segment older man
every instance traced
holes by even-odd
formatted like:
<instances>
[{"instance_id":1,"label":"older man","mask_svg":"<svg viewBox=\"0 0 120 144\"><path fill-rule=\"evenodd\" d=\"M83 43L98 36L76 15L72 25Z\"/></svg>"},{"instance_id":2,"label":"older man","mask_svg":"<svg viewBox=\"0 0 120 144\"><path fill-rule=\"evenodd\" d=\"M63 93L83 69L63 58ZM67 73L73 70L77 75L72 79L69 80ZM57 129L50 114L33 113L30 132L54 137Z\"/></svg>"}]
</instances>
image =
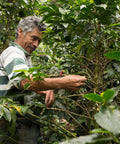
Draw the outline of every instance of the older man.
<instances>
[{"instance_id":1,"label":"older man","mask_svg":"<svg viewBox=\"0 0 120 144\"><path fill-rule=\"evenodd\" d=\"M0 96L9 96L13 88L20 92L24 89L25 84L29 83L29 79L24 79L17 77L13 79L12 78L16 75L15 70L23 69L28 70L31 66L32 68L31 58L31 54L38 46L41 41L43 32L47 29L44 23L40 23L41 19L39 17L33 16L28 16L20 21L17 27L16 34L16 39L13 44L13 41L8 48L4 50L0 57ZM29 88L28 87L27 91L33 91L37 93L42 93L46 94L45 102L48 107L54 103L54 95L53 90L56 89L63 89L67 90L74 91L78 90L84 83L87 79L83 76L75 75L70 75L62 77L56 78L44 78L44 80L42 80L32 81L32 74L30 77L31 81ZM40 136L38 127L35 124L33 127L33 123L29 122L24 122L17 127L17 135L19 136L18 141L18 143L25 144L39 144L40 142L38 141L39 137Z\"/></svg>"}]
</instances>

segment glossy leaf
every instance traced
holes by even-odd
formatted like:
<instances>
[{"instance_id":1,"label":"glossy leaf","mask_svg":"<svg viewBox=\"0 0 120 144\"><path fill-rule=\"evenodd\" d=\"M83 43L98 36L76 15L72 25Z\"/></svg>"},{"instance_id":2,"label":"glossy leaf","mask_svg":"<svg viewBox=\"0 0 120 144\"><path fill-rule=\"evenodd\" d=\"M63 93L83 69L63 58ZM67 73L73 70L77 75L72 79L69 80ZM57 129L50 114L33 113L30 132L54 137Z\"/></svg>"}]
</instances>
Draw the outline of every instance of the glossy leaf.
<instances>
[{"instance_id":1,"label":"glossy leaf","mask_svg":"<svg viewBox=\"0 0 120 144\"><path fill-rule=\"evenodd\" d=\"M119 134L120 132L120 111L113 106L108 106L110 107L102 107L100 111L96 114L95 115L95 119L98 124L103 128L109 131L115 135Z\"/></svg>"},{"instance_id":2,"label":"glossy leaf","mask_svg":"<svg viewBox=\"0 0 120 144\"><path fill-rule=\"evenodd\" d=\"M120 52L118 51L112 51L114 52L105 53L104 56L105 56L109 59L116 60L120 60Z\"/></svg>"},{"instance_id":3,"label":"glossy leaf","mask_svg":"<svg viewBox=\"0 0 120 144\"><path fill-rule=\"evenodd\" d=\"M115 91L109 89L105 91L102 96L104 103L107 103L114 95Z\"/></svg>"},{"instance_id":4,"label":"glossy leaf","mask_svg":"<svg viewBox=\"0 0 120 144\"><path fill-rule=\"evenodd\" d=\"M20 106L20 107L22 114L25 114L27 111L29 107L30 106L25 105L27 106Z\"/></svg>"},{"instance_id":5,"label":"glossy leaf","mask_svg":"<svg viewBox=\"0 0 120 144\"><path fill-rule=\"evenodd\" d=\"M89 132L92 133L102 133L105 134L103 133L111 134L111 132L103 129L97 128L99 129L94 129Z\"/></svg>"},{"instance_id":6,"label":"glossy leaf","mask_svg":"<svg viewBox=\"0 0 120 144\"><path fill-rule=\"evenodd\" d=\"M4 114L3 110L3 106L1 104L0 107L0 118L2 118Z\"/></svg>"},{"instance_id":7,"label":"glossy leaf","mask_svg":"<svg viewBox=\"0 0 120 144\"><path fill-rule=\"evenodd\" d=\"M24 90L26 90L30 85L30 83L28 83L24 85Z\"/></svg>"},{"instance_id":8,"label":"glossy leaf","mask_svg":"<svg viewBox=\"0 0 120 144\"><path fill-rule=\"evenodd\" d=\"M81 136L77 138L74 138L74 139L59 143L60 144L99 144L97 143L102 144L107 144L105 143L111 140L113 139L110 137L108 137L100 136L96 134L90 134L92 135Z\"/></svg>"},{"instance_id":9,"label":"glossy leaf","mask_svg":"<svg viewBox=\"0 0 120 144\"><path fill-rule=\"evenodd\" d=\"M15 70L15 72L24 73L26 75L24 76L28 76L30 73L29 74L28 70L22 69L18 70Z\"/></svg>"},{"instance_id":10,"label":"glossy leaf","mask_svg":"<svg viewBox=\"0 0 120 144\"><path fill-rule=\"evenodd\" d=\"M3 107L4 117L6 120L10 122L11 120L11 116L10 112L7 108Z\"/></svg>"},{"instance_id":11,"label":"glossy leaf","mask_svg":"<svg viewBox=\"0 0 120 144\"><path fill-rule=\"evenodd\" d=\"M84 97L89 100L96 102L102 103L103 102L102 97L98 94L91 93L89 94L85 94Z\"/></svg>"},{"instance_id":12,"label":"glossy leaf","mask_svg":"<svg viewBox=\"0 0 120 144\"><path fill-rule=\"evenodd\" d=\"M14 124L16 121L16 113L15 109L9 108L10 113L11 115L11 119Z\"/></svg>"}]
</instances>

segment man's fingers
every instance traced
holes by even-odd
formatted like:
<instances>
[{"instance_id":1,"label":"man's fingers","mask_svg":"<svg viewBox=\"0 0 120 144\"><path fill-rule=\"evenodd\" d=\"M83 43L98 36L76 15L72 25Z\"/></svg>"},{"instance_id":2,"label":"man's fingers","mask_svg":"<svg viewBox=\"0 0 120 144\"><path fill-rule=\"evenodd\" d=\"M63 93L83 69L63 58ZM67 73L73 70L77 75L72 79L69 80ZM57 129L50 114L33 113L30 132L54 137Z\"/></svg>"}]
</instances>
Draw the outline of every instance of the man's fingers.
<instances>
[{"instance_id":1,"label":"man's fingers","mask_svg":"<svg viewBox=\"0 0 120 144\"><path fill-rule=\"evenodd\" d=\"M46 106L51 106L54 102L55 96L53 90L47 90L45 91L37 91L36 93L40 94L42 96L47 96L45 98L45 102Z\"/></svg>"},{"instance_id":2,"label":"man's fingers","mask_svg":"<svg viewBox=\"0 0 120 144\"><path fill-rule=\"evenodd\" d=\"M45 99L45 103L47 106L51 106L54 103L54 100L53 99L48 99L49 98ZM49 97L50 98L50 97Z\"/></svg>"},{"instance_id":3,"label":"man's fingers","mask_svg":"<svg viewBox=\"0 0 120 144\"><path fill-rule=\"evenodd\" d=\"M46 100L45 103L47 107L48 105L48 107L52 105L54 102L53 100Z\"/></svg>"},{"instance_id":4,"label":"man's fingers","mask_svg":"<svg viewBox=\"0 0 120 144\"><path fill-rule=\"evenodd\" d=\"M47 106L51 106L54 102L55 95L54 95L53 91L48 91L46 94L45 103Z\"/></svg>"},{"instance_id":5,"label":"man's fingers","mask_svg":"<svg viewBox=\"0 0 120 144\"><path fill-rule=\"evenodd\" d=\"M81 82L80 81L80 86L85 85L85 83Z\"/></svg>"}]
</instances>

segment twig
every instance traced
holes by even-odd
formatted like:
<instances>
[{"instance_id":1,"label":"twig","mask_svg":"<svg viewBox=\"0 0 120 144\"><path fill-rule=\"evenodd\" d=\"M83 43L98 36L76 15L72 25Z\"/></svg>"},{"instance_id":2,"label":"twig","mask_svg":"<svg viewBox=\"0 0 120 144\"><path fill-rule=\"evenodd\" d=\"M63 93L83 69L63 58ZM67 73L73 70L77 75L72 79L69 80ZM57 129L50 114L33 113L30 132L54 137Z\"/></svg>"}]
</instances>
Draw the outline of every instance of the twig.
<instances>
[{"instance_id":1,"label":"twig","mask_svg":"<svg viewBox=\"0 0 120 144\"><path fill-rule=\"evenodd\" d=\"M74 135L69 131L63 127L54 122L54 124L62 129L70 134L75 138L77 136Z\"/></svg>"},{"instance_id":2,"label":"twig","mask_svg":"<svg viewBox=\"0 0 120 144\"><path fill-rule=\"evenodd\" d=\"M66 113L75 120L84 130L85 128L75 119L77 118L74 118L70 113Z\"/></svg>"},{"instance_id":3,"label":"twig","mask_svg":"<svg viewBox=\"0 0 120 144\"><path fill-rule=\"evenodd\" d=\"M57 108L48 108L48 107L45 109L57 110L57 111L61 111L75 115L81 117L89 118L89 119L93 120L93 118L83 115L78 114L73 112L70 112L70 111Z\"/></svg>"}]
</instances>

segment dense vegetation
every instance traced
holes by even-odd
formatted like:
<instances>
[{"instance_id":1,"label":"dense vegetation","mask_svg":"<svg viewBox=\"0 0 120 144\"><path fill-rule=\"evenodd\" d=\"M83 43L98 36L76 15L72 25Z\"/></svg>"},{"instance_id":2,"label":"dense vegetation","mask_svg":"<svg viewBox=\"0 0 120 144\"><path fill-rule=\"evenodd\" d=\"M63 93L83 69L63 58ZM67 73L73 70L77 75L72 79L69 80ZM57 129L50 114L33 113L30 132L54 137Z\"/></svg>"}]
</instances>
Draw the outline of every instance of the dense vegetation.
<instances>
[{"instance_id":1,"label":"dense vegetation","mask_svg":"<svg viewBox=\"0 0 120 144\"><path fill-rule=\"evenodd\" d=\"M16 115L16 110L22 115L29 113L35 121L39 123L43 136L44 143L49 144L55 144L59 143L64 144L70 143L81 144L92 143L101 144L106 143L111 144L116 143L120 144L120 108L119 104L120 88L120 46L120 1L118 0L51 0L42 1L38 0L20 0L22 1L10 0L6 1L0 0L0 51L2 52L8 45L9 41L14 40L14 30L19 20L25 16L32 15L42 16L43 20L47 25L47 31L44 35L43 41L37 50L32 55L34 66L28 73L30 73L37 69L39 75L35 75L36 79L43 77L46 73L50 77L58 77L69 74L75 74L84 75L88 78L85 86L75 93L67 92L63 90L55 90L56 97L54 105L51 107L46 107L44 103L44 97L35 98L31 102L21 106L18 105L10 99L6 98L1 98L0 111L0 118L4 118L8 121L10 126L8 130L14 134ZM10 139L15 143L14 137ZM27 73L23 71L25 75Z\"/></svg>"}]
</instances>

